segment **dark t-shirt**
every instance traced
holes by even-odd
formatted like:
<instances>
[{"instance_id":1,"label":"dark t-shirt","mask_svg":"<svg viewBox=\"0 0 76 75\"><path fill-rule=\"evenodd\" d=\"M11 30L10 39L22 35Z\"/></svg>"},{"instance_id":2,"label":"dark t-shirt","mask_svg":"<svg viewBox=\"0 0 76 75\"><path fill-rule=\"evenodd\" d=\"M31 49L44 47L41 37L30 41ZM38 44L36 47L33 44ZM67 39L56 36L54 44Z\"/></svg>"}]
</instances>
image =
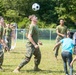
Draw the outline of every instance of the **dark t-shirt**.
<instances>
[{"instance_id":1,"label":"dark t-shirt","mask_svg":"<svg viewBox=\"0 0 76 75\"><path fill-rule=\"evenodd\" d=\"M38 43L38 37L39 33L38 26L36 25L30 25L28 32L28 34L31 34L33 39L36 44ZM32 43L29 41L28 39L28 43Z\"/></svg>"}]
</instances>

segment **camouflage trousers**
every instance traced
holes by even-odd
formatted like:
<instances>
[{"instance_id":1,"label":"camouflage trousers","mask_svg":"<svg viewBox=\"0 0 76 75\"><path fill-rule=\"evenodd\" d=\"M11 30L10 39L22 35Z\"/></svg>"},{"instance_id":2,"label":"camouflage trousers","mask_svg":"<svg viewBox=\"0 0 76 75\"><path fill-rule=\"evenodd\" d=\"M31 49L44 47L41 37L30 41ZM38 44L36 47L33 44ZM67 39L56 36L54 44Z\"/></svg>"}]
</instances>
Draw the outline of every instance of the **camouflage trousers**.
<instances>
[{"instance_id":1,"label":"camouflage trousers","mask_svg":"<svg viewBox=\"0 0 76 75\"><path fill-rule=\"evenodd\" d=\"M55 53L55 57L59 56L58 55L58 53L60 46L60 45L56 47ZM56 40L56 44L57 43L62 39L57 38Z\"/></svg>"},{"instance_id":2,"label":"camouflage trousers","mask_svg":"<svg viewBox=\"0 0 76 75\"><path fill-rule=\"evenodd\" d=\"M7 45L10 51L11 48L11 36L7 36L6 38L8 42L7 41Z\"/></svg>"},{"instance_id":3,"label":"camouflage trousers","mask_svg":"<svg viewBox=\"0 0 76 75\"><path fill-rule=\"evenodd\" d=\"M19 67L21 68L29 62L33 54L34 56L34 60L35 66L38 66L40 64L41 58L41 53L39 47L38 49L34 49L36 48L32 45L30 45L26 44L26 52L25 57L21 63L20 63Z\"/></svg>"},{"instance_id":4,"label":"camouflage trousers","mask_svg":"<svg viewBox=\"0 0 76 75\"><path fill-rule=\"evenodd\" d=\"M1 67L3 63L4 55L3 51L0 51L0 67Z\"/></svg>"}]
</instances>

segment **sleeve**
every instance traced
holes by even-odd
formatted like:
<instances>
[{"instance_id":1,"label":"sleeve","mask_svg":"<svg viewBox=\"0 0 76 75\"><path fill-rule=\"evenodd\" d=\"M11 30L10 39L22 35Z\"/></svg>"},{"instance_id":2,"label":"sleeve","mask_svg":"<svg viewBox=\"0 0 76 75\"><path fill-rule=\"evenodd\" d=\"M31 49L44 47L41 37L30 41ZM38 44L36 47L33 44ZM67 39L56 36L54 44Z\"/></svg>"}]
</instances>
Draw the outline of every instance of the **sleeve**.
<instances>
[{"instance_id":1,"label":"sleeve","mask_svg":"<svg viewBox=\"0 0 76 75\"><path fill-rule=\"evenodd\" d=\"M57 25L56 30L58 30L58 26Z\"/></svg>"},{"instance_id":2,"label":"sleeve","mask_svg":"<svg viewBox=\"0 0 76 75\"><path fill-rule=\"evenodd\" d=\"M34 26L30 26L29 31L29 33L27 33L33 35L34 30Z\"/></svg>"}]
</instances>

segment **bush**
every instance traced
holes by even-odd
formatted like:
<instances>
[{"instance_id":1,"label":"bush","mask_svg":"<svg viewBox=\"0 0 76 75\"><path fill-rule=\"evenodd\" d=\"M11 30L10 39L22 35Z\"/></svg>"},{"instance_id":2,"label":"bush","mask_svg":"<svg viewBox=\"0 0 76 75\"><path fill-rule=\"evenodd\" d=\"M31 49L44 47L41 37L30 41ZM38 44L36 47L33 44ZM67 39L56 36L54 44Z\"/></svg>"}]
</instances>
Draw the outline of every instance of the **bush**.
<instances>
[{"instance_id":1,"label":"bush","mask_svg":"<svg viewBox=\"0 0 76 75\"><path fill-rule=\"evenodd\" d=\"M29 21L27 17L25 17L24 19L23 17L23 21L22 19L18 24L18 28L25 28L29 25Z\"/></svg>"},{"instance_id":2,"label":"bush","mask_svg":"<svg viewBox=\"0 0 76 75\"><path fill-rule=\"evenodd\" d=\"M37 23L39 28L56 28L56 24L55 23L47 24L43 21L39 20L38 19L38 23ZM27 28L30 23L29 19L26 17L22 19L18 24L18 28Z\"/></svg>"}]
</instances>

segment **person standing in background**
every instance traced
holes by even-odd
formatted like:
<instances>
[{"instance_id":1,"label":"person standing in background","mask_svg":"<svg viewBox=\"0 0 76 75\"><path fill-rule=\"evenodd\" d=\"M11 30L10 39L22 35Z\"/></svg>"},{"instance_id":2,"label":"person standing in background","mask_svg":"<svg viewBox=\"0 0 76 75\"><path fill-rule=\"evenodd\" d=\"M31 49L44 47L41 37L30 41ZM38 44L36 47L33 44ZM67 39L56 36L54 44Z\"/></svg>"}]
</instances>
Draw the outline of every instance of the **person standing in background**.
<instances>
[{"instance_id":1,"label":"person standing in background","mask_svg":"<svg viewBox=\"0 0 76 75\"><path fill-rule=\"evenodd\" d=\"M56 38L56 43L57 43L66 36L67 32L67 28L64 24L64 19L60 19L60 26L59 24L56 28L57 37ZM57 59L59 47L61 46L57 46L55 51L55 55L56 59Z\"/></svg>"},{"instance_id":2,"label":"person standing in background","mask_svg":"<svg viewBox=\"0 0 76 75\"><path fill-rule=\"evenodd\" d=\"M12 35L12 31L11 24L7 24L7 27L5 29L5 38L7 42L6 42L9 49L8 51L7 49L8 53L10 51L11 47L11 40L12 36L10 35Z\"/></svg>"}]
</instances>

